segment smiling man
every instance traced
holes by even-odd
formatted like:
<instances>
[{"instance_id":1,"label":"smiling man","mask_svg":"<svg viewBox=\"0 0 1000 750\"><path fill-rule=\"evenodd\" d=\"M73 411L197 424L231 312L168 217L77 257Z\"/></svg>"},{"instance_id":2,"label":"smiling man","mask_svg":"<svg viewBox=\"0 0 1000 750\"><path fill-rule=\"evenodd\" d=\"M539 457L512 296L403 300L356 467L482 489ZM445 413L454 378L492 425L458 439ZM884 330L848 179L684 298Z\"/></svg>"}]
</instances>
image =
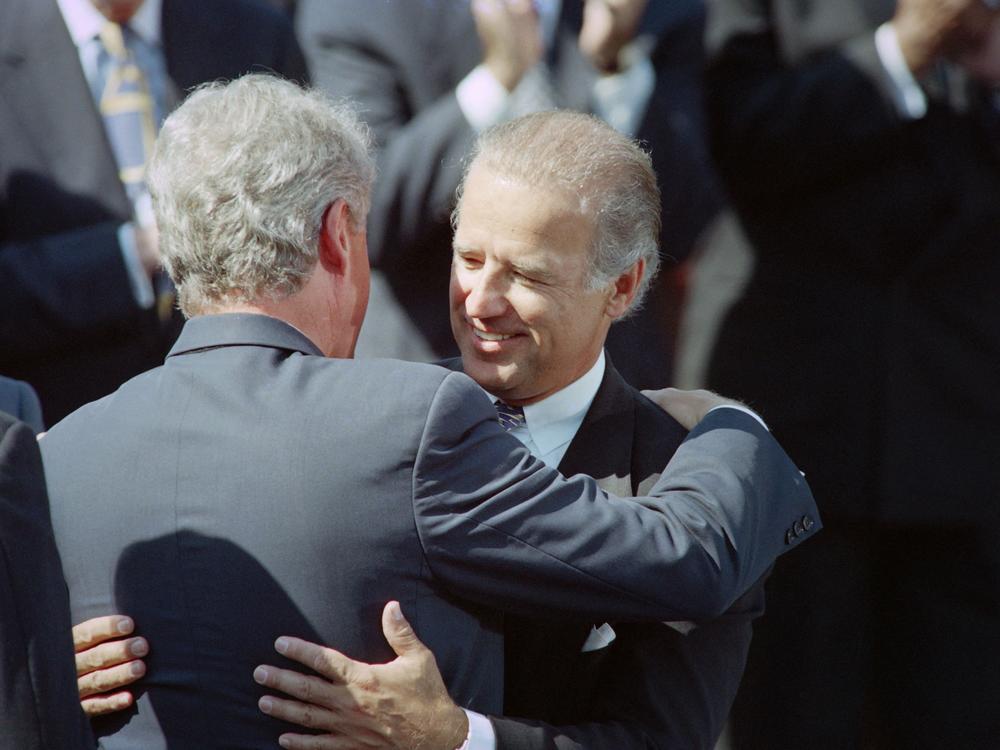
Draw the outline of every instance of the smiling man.
<instances>
[{"instance_id":1,"label":"smiling man","mask_svg":"<svg viewBox=\"0 0 1000 750\"><path fill-rule=\"evenodd\" d=\"M463 370L494 398L503 425L537 457L566 475L587 474L620 496L640 496L661 474L657 457L676 451L687 430L624 382L602 350L610 327L639 306L659 263L660 198L648 155L635 143L593 117L564 111L527 116L489 131L480 138L466 172L454 218L454 252L450 288L451 325L463 358L448 364ZM762 611L763 594L758 585L721 618L701 623L645 624L580 621L556 623L509 615L505 618L504 716L483 717L471 712L468 747L520 750L551 748L712 748L720 734L741 677L751 636L751 621ZM284 653L322 671L335 685L269 666L255 675L259 681L310 703L268 697L261 707L277 717L335 732L320 739L286 734L285 748L341 748L345 736L371 741L376 735L395 747L452 750L440 733L454 707L428 653L405 626L386 616L385 634L401 658L376 668L293 639ZM790 531L790 544L815 524L803 516Z\"/></svg>"},{"instance_id":2,"label":"smiling man","mask_svg":"<svg viewBox=\"0 0 1000 750\"><path fill-rule=\"evenodd\" d=\"M593 160L581 160L575 148L553 153L550 131L566 126L611 138L612 132L591 118L560 114L528 118L485 139L466 180L456 228L450 297L452 330L461 352L464 368L483 388L512 405L530 405L546 399L588 373L599 361L610 325L630 310L641 284L647 285L658 264L656 240L648 232L658 214L659 198L652 172L641 158L633 164L610 152L595 153ZM630 200L639 225L629 232L641 236L645 218L647 240L634 245L596 244L597 217L604 207L589 205L598 198L581 198L573 189L574 184L594 193L599 183L606 189L605 202ZM519 165L502 143L531 128L538 132L520 135L527 140ZM619 196L614 189L616 181L637 189L633 196ZM539 165L531 154L549 161ZM615 180L632 170L628 180ZM631 146L625 138L613 139Z\"/></svg>"}]
</instances>

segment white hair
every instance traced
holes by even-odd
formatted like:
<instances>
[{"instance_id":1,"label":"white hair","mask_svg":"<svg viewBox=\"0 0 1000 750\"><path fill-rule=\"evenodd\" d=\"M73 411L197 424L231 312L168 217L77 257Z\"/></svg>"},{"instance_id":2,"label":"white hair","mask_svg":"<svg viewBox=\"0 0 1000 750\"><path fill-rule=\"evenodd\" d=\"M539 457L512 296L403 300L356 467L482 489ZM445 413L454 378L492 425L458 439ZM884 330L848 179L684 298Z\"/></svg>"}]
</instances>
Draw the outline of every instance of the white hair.
<instances>
[{"instance_id":1,"label":"white hair","mask_svg":"<svg viewBox=\"0 0 1000 750\"><path fill-rule=\"evenodd\" d=\"M457 225L465 182L473 165L480 164L495 174L543 189L562 188L579 198L581 212L592 217L595 227L588 284L591 289L602 288L642 259L646 268L628 313L639 308L660 265L659 240L661 225L660 193L649 155L633 140L619 133L597 117L566 110L555 110L528 115L491 128L480 135L467 162L452 223Z\"/></svg>"},{"instance_id":2,"label":"white hair","mask_svg":"<svg viewBox=\"0 0 1000 750\"><path fill-rule=\"evenodd\" d=\"M180 307L189 317L225 304L284 298L300 290L317 262L319 231L326 208L337 199L345 200L356 226L365 226L374 172L370 133L348 105L334 103L319 93L270 75L251 74L228 83L209 83L197 88L163 124L146 177L153 199L164 265L177 287Z\"/></svg>"}]
</instances>

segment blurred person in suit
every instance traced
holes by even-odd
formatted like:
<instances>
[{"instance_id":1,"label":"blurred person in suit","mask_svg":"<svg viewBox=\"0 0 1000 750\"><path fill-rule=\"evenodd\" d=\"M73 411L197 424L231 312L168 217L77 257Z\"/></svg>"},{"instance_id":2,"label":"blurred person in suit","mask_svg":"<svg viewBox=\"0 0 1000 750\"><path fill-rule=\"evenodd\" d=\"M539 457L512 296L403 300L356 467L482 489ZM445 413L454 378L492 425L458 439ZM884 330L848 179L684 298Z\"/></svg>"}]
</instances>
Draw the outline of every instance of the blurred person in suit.
<instances>
[{"instance_id":1,"label":"blurred person in suit","mask_svg":"<svg viewBox=\"0 0 1000 750\"><path fill-rule=\"evenodd\" d=\"M717 0L710 6L708 96L712 143L719 169L756 256L752 279L723 324L709 372L709 384L763 409L774 432L792 446L819 498L827 530L817 544L778 564L767 586L768 616L759 622L735 713L736 748L995 747L1000 726L994 706L1000 687L1000 559L995 541L1000 495L997 374L1000 368L1000 171L996 86L1000 81L1000 30L995 3L976 0L842 0L827 2Z\"/></svg>"},{"instance_id":2,"label":"blurred person in suit","mask_svg":"<svg viewBox=\"0 0 1000 750\"><path fill-rule=\"evenodd\" d=\"M359 353L429 359L457 354L445 305L451 237L449 217L466 156L477 134L492 125L534 111L559 107L594 113L623 133L648 143L661 184L664 221L659 244L667 257L682 261L720 202L704 139L701 88L703 6L695 0L665 3L645 0L426 0L305 0L299 3L296 28L316 83L330 93L351 97L374 130L379 150L379 178L373 198L369 245L380 282L373 290L372 308L359 344ZM672 359L671 302L664 279L652 284L644 309L612 328L608 347L625 379L636 387L660 387L669 377Z\"/></svg>"},{"instance_id":3,"label":"blurred person in suit","mask_svg":"<svg viewBox=\"0 0 1000 750\"><path fill-rule=\"evenodd\" d=\"M420 624L420 637L436 653L445 682L462 704L481 712L499 712L502 698L502 634L497 606L524 613L575 613L584 618L704 619L720 614L763 574L777 555L813 534L819 525L790 542L785 529L815 508L802 477L755 417L728 406L703 415L662 474L636 504L608 498L587 478L563 479L497 426L495 408L467 376L427 365L350 359L367 303L368 260L364 227L372 174L365 132L349 109L270 77L250 76L230 84L207 86L192 96L166 121L149 176L167 263L189 321L166 363L57 424L42 442L57 534L76 620L120 607L136 618L153 647L133 708L103 720L97 731L108 748L158 743L203 747L220 739L244 747L269 747L283 725L256 712L251 672L280 633L341 644L362 659L386 658L392 651L369 625L386 600L397 599ZM586 298L623 312L634 293L634 272L587 289ZM469 729L465 713L455 707L434 729L458 744ZM539 324L537 345L525 331L514 345L529 351L552 344L552 328ZM144 490L137 492L134 479L141 469ZM110 519L121 532L109 541Z\"/></svg>"},{"instance_id":4,"label":"blurred person in suit","mask_svg":"<svg viewBox=\"0 0 1000 750\"><path fill-rule=\"evenodd\" d=\"M31 383L39 394L47 423L51 425L76 408L110 392L127 379L159 363L176 334L179 321L172 313L172 293L159 269L158 241L141 173L158 124L191 87L203 81L235 77L253 69L273 70L299 81L306 77L305 65L287 18L258 0L223 0L206 4L197 0L9 0L0 6L0 287L0 371Z\"/></svg>"},{"instance_id":5,"label":"blurred person in suit","mask_svg":"<svg viewBox=\"0 0 1000 750\"><path fill-rule=\"evenodd\" d=\"M60 560L53 536L41 459L33 430L9 414L0 411L0 728L0 746L22 750L88 750L94 746L86 718L78 702L69 629L69 603Z\"/></svg>"},{"instance_id":6,"label":"blurred person in suit","mask_svg":"<svg viewBox=\"0 0 1000 750\"><path fill-rule=\"evenodd\" d=\"M650 158L635 144L595 117L562 111L524 116L480 136L459 190L450 291L451 325L463 357L447 364L470 375L492 398L521 408L515 417L505 414L501 422L538 458L567 476L586 473L608 490L625 497L639 494L660 475L663 455L676 451L687 431L624 381L603 349L611 324L640 306L659 266L660 204ZM478 728L469 748L713 748L730 711L749 648L752 619L763 610L762 586L756 586L735 611L708 622L663 624L556 622L513 616L505 617L504 715L473 719ZM379 731L397 747L437 749L426 744L425 733L454 705L446 695L426 688L443 684L413 634L404 638L399 660L388 668L370 667L335 656L337 682L346 683L350 690L337 692L295 674L265 666L264 684L310 700L311 706L272 699L271 711L281 717L331 729L341 736L356 731L355 740ZM610 279L634 292L624 311L586 293L589 279ZM551 340L535 349L516 339L523 331L544 330ZM298 658L308 666L333 654L296 644ZM387 638L394 643L402 625L387 617ZM286 738L287 747L310 747L304 738ZM359 716L358 703L371 715Z\"/></svg>"}]
</instances>

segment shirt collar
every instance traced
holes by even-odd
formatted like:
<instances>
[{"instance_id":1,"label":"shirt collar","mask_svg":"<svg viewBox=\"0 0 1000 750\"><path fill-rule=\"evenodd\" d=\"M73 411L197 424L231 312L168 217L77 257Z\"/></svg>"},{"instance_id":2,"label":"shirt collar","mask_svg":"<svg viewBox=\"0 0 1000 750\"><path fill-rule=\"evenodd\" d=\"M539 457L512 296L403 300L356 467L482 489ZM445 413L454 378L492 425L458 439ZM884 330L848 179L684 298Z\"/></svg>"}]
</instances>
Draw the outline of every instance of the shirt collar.
<instances>
[{"instance_id":1,"label":"shirt collar","mask_svg":"<svg viewBox=\"0 0 1000 750\"><path fill-rule=\"evenodd\" d=\"M106 20L90 0L57 0L61 12L66 26L75 45L81 47L91 41L98 35ZM162 0L144 0L127 25L148 44L159 45L161 37L161 14Z\"/></svg>"},{"instance_id":2,"label":"shirt collar","mask_svg":"<svg viewBox=\"0 0 1000 750\"><path fill-rule=\"evenodd\" d=\"M605 367L605 356L602 350L594 364L585 374L572 383L543 400L524 406L525 426L540 455L544 456L557 447L570 441L577 431L599 388L603 378Z\"/></svg>"}]
</instances>

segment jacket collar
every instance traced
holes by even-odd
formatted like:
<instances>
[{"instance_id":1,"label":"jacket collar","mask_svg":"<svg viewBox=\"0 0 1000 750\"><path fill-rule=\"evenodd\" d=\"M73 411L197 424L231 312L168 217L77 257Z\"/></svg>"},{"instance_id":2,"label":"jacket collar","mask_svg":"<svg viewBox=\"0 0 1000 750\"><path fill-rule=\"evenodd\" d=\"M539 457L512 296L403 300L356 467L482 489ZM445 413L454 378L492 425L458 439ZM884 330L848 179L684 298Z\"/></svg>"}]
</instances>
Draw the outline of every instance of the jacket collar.
<instances>
[{"instance_id":1,"label":"jacket collar","mask_svg":"<svg viewBox=\"0 0 1000 750\"><path fill-rule=\"evenodd\" d=\"M187 321L177 341L168 353L170 357L216 348L234 346L259 346L296 351L309 355L324 356L321 350L306 336L288 323L266 315L239 313L198 316Z\"/></svg>"}]
</instances>

